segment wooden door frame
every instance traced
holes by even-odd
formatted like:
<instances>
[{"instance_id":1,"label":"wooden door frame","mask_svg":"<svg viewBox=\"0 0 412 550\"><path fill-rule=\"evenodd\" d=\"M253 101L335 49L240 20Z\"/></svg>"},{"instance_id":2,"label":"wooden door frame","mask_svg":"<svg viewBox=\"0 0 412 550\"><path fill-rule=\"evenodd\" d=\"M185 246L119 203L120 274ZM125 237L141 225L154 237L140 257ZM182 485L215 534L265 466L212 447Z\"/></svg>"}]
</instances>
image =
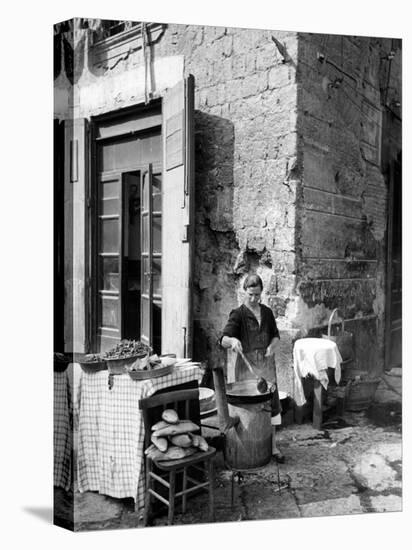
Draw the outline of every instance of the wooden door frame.
<instances>
[{"instance_id":1,"label":"wooden door frame","mask_svg":"<svg viewBox=\"0 0 412 550\"><path fill-rule=\"evenodd\" d=\"M87 240L88 248L88 274L87 297L85 296L89 311L87 329L88 352L98 352L97 318L98 296L97 289L98 257L96 253L98 236L97 232L98 206L97 202L98 168L98 146L106 140L98 138L99 126L108 122L119 123L126 117L149 117L147 127L143 123L136 134L159 129L162 133L162 126L149 118L156 112L162 116L162 104L161 99L152 100L149 105L141 104L128 107L91 117L89 126L90 132L89 148L90 158L89 167L88 212L88 222L87 226L88 232ZM107 140L115 139L131 135L130 131L120 129L117 133L113 133ZM132 169L128 169L121 173L133 171L140 171L144 170L144 165L137 165ZM158 169L157 162L152 168Z\"/></svg>"}]
</instances>

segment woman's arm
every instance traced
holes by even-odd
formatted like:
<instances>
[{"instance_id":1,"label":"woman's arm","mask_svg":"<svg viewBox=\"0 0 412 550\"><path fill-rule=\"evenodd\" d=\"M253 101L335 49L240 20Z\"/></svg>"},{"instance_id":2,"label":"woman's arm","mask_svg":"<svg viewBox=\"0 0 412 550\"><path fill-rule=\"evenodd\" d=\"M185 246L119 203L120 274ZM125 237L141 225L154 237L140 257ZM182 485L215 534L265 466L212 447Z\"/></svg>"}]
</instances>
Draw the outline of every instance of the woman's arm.
<instances>
[{"instance_id":1,"label":"woman's arm","mask_svg":"<svg viewBox=\"0 0 412 550\"><path fill-rule=\"evenodd\" d=\"M241 328L241 319L239 309L235 309L230 312L228 321L222 332L222 336L220 340L221 346L225 348L230 348L234 351L242 351L242 345L240 340Z\"/></svg>"}]
</instances>

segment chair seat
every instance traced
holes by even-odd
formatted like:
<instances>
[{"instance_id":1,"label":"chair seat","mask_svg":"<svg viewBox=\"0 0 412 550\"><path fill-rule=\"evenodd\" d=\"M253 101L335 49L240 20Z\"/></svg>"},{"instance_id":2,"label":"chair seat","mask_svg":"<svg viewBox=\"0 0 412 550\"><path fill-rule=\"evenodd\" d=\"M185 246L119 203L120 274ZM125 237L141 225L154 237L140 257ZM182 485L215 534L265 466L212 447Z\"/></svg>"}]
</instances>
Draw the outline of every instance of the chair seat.
<instances>
[{"instance_id":1,"label":"chair seat","mask_svg":"<svg viewBox=\"0 0 412 550\"><path fill-rule=\"evenodd\" d=\"M185 467L201 462L210 458L216 454L216 449L209 446L208 451L199 451L185 458L166 461L163 461L154 459L153 461L157 467L163 470L167 471L174 470Z\"/></svg>"}]
</instances>

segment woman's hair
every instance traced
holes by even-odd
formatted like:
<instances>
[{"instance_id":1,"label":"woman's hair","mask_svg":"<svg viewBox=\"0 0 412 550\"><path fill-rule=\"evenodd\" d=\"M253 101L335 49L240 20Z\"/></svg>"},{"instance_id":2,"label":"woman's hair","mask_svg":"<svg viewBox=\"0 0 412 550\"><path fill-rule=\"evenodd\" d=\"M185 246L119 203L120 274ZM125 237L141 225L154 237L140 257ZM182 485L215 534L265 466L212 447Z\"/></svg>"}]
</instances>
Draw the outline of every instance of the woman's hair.
<instances>
[{"instance_id":1,"label":"woman's hair","mask_svg":"<svg viewBox=\"0 0 412 550\"><path fill-rule=\"evenodd\" d=\"M246 291L248 288L253 287L259 287L263 292L263 283L261 278L257 275L248 275L245 279L243 285L243 289Z\"/></svg>"}]
</instances>

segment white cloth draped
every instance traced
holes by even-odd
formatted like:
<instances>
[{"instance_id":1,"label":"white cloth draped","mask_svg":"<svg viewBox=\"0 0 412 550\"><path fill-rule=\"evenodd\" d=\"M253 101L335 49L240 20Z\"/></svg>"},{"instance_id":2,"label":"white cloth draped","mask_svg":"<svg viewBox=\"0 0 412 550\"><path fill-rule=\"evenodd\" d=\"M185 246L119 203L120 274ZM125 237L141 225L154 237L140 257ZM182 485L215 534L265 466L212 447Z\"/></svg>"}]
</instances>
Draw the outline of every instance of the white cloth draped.
<instances>
[{"instance_id":1,"label":"white cloth draped","mask_svg":"<svg viewBox=\"0 0 412 550\"><path fill-rule=\"evenodd\" d=\"M294 371L294 398L297 405L300 406L306 402L301 379L309 375L320 381L323 387L327 389L329 380L327 368L331 368L335 370L335 380L338 385L341 377L341 366L342 358L335 342L326 339L318 338L304 338L296 341L293 349Z\"/></svg>"}]
</instances>

